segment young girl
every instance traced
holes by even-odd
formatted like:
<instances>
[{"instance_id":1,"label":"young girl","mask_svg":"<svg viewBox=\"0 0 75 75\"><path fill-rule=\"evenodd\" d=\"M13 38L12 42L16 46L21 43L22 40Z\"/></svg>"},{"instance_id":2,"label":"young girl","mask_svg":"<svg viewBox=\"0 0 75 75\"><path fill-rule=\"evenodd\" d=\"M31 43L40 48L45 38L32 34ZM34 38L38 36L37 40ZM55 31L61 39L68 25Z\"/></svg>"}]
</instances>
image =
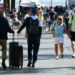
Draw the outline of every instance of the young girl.
<instances>
[{"instance_id":1,"label":"young girl","mask_svg":"<svg viewBox=\"0 0 75 75\"><path fill-rule=\"evenodd\" d=\"M58 51L58 47L60 50L60 55L62 59L63 57L63 49L64 37L63 35L66 30L67 32L66 26L63 21L63 17L62 16L58 16L57 20L54 24L51 29L51 31L53 34L55 41L55 50L56 58L59 58Z\"/></svg>"}]
</instances>

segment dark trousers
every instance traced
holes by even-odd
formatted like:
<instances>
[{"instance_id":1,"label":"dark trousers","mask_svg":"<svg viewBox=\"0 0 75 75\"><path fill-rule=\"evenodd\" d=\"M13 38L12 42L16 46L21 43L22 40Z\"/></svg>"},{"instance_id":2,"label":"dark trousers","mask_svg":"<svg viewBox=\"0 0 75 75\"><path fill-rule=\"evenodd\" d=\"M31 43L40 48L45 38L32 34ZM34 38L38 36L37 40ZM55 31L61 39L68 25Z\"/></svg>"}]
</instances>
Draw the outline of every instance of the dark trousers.
<instances>
[{"instance_id":1,"label":"dark trousers","mask_svg":"<svg viewBox=\"0 0 75 75\"><path fill-rule=\"evenodd\" d=\"M38 52L39 48L39 35L30 35L32 36L28 36L28 59L29 61L33 61L33 63L35 63L37 59Z\"/></svg>"},{"instance_id":2,"label":"dark trousers","mask_svg":"<svg viewBox=\"0 0 75 75\"><path fill-rule=\"evenodd\" d=\"M39 27L39 38L41 38L42 32L42 27Z\"/></svg>"},{"instance_id":3,"label":"dark trousers","mask_svg":"<svg viewBox=\"0 0 75 75\"><path fill-rule=\"evenodd\" d=\"M40 45L40 41L42 33L42 27L39 27L39 47Z\"/></svg>"}]
</instances>

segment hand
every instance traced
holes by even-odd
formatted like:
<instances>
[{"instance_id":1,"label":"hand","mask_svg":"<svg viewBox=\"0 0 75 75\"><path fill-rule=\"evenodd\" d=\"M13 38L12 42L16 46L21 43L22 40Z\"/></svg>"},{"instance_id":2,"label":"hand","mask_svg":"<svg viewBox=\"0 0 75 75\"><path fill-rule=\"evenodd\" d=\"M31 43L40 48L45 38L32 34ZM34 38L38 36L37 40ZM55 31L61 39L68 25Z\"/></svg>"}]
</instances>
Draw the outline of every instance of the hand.
<instances>
[{"instance_id":1,"label":"hand","mask_svg":"<svg viewBox=\"0 0 75 75\"><path fill-rule=\"evenodd\" d=\"M17 34L19 34L19 31L17 31Z\"/></svg>"},{"instance_id":2,"label":"hand","mask_svg":"<svg viewBox=\"0 0 75 75\"><path fill-rule=\"evenodd\" d=\"M55 34L53 32L53 37L55 37Z\"/></svg>"},{"instance_id":3,"label":"hand","mask_svg":"<svg viewBox=\"0 0 75 75\"><path fill-rule=\"evenodd\" d=\"M16 32L12 31L13 34L16 34L14 33Z\"/></svg>"},{"instance_id":4,"label":"hand","mask_svg":"<svg viewBox=\"0 0 75 75\"><path fill-rule=\"evenodd\" d=\"M55 32L53 30L52 35L53 33L53 37L55 37Z\"/></svg>"},{"instance_id":5,"label":"hand","mask_svg":"<svg viewBox=\"0 0 75 75\"><path fill-rule=\"evenodd\" d=\"M68 37L71 38L72 37L69 33Z\"/></svg>"}]
</instances>

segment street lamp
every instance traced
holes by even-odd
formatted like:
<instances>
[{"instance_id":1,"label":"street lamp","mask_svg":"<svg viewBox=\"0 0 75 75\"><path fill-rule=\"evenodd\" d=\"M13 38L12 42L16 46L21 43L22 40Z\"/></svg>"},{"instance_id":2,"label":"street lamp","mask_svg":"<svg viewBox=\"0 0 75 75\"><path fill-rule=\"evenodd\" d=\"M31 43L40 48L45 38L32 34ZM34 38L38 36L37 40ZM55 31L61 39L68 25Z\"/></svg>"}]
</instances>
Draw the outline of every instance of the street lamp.
<instances>
[{"instance_id":1,"label":"street lamp","mask_svg":"<svg viewBox=\"0 0 75 75\"><path fill-rule=\"evenodd\" d=\"M15 9L15 0L10 0L11 2L11 11L14 7Z\"/></svg>"},{"instance_id":2,"label":"street lamp","mask_svg":"<svg viewBox=\"0 0 75 75\"><path fill-rule=\"evenodd\" d=\"M67 10L67 0L65 0L65 6Z\"/></svg>"},{"instance_id":3,"label":"street lamp","mask_svg":"<svg viewBox=\"0 0 75 75\"><path fill-rule=\"evenodd\" d=\"M52 0L51 1L51 8L52 6Z\"/></svg>"},{"instance_id":4,"label":"street lamp","mask_svg":"<svg viewBox=\"0 0 75 75\"><path fill-rule=\"evenodd\" d=\"M68 0L68 10L70 9L71 3L70 5L71 1L72 0Z\"/></svg>"},{"instance_id":5,"label":"street lamp","mask_svg":"<svg viewBox=\"0 0 75 75\"><path fill-rule=\"evenodd\" d=\"M70 7L70 0L65 0L65 6L69 11Z\"/></svg>"},{"instance_id":6,"label":"street lamp","mask_svg":"<svg viewBox=\"0 0 75 75\"><path fill-rule=\"evenodd\" d=\"M19 0L19 6L21 1L22 0Z\"/></svg>"}]
</instances>

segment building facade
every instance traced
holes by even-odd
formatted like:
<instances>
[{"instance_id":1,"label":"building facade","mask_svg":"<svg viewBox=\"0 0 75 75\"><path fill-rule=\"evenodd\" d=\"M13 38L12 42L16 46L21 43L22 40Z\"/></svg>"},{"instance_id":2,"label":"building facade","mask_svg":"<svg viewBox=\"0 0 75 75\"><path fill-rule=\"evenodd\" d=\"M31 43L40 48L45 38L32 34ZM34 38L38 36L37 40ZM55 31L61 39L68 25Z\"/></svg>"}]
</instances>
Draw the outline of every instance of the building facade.
<instances>
[{"instance_id":1,"label":"building facade","mask_svg":"<svg viewBox=\"0 0 75 75\"><path fill-rule=\"evenodd\" d=\"M69 0L69 5L72 6L70 7L75 6L75 0Z\"/></svg>"}]
</instances>

